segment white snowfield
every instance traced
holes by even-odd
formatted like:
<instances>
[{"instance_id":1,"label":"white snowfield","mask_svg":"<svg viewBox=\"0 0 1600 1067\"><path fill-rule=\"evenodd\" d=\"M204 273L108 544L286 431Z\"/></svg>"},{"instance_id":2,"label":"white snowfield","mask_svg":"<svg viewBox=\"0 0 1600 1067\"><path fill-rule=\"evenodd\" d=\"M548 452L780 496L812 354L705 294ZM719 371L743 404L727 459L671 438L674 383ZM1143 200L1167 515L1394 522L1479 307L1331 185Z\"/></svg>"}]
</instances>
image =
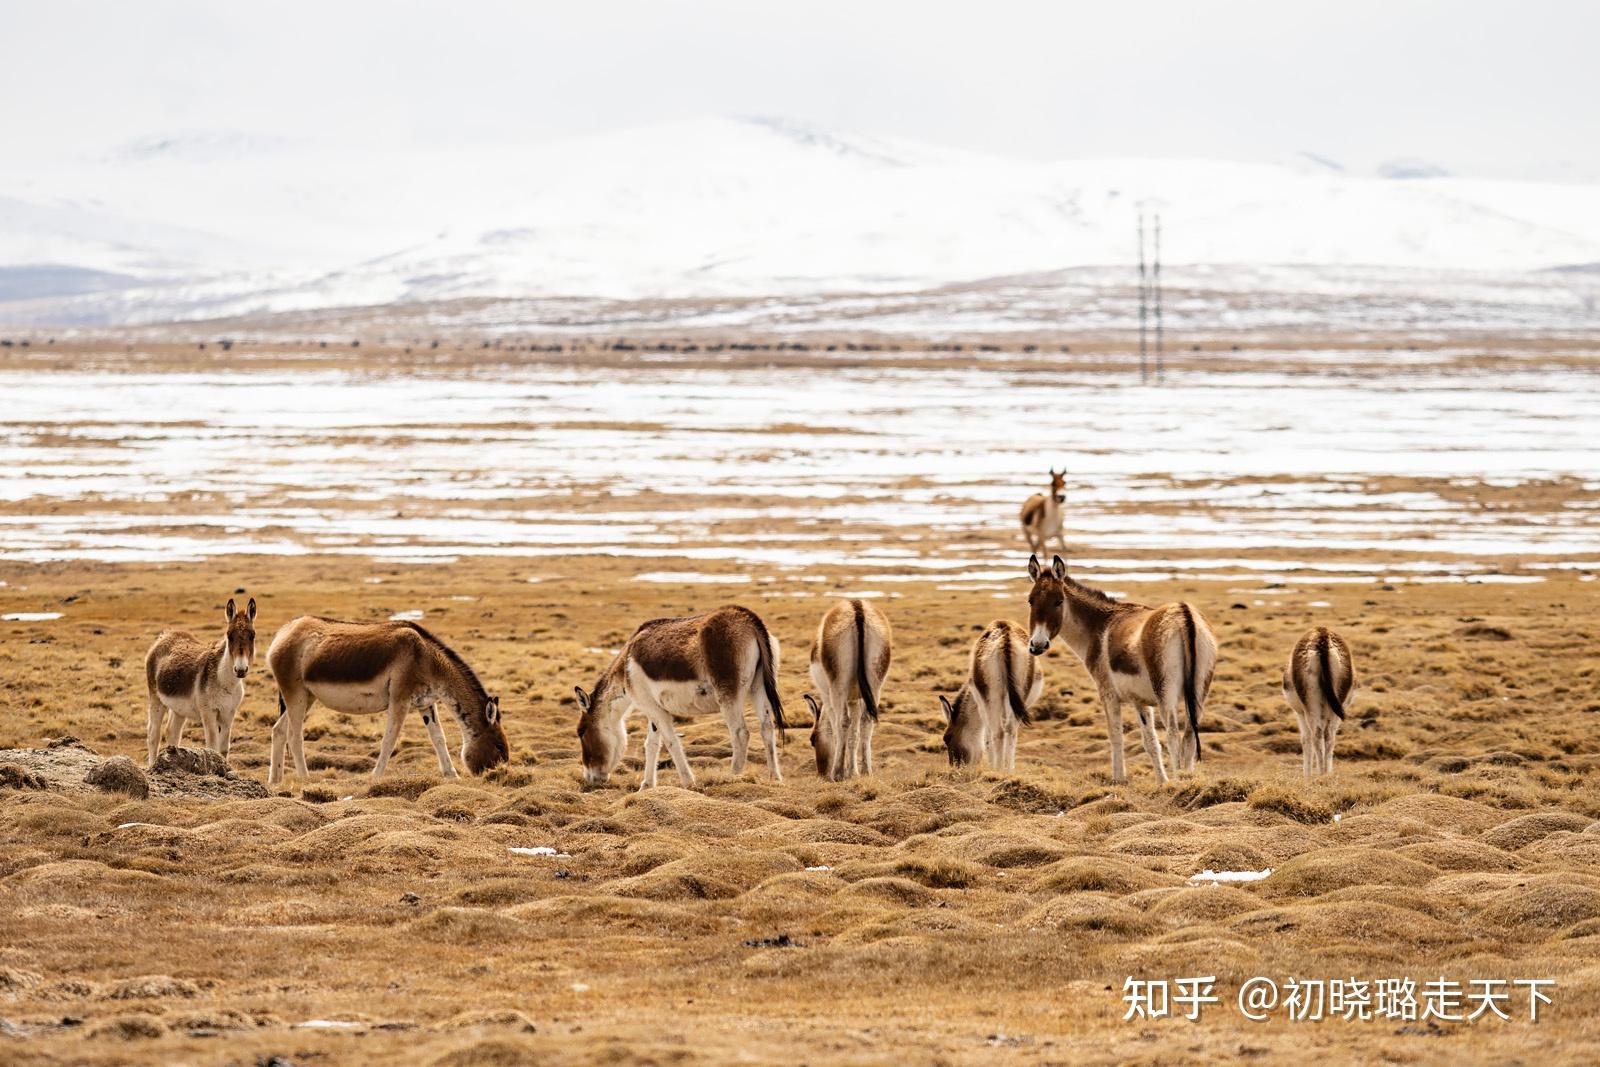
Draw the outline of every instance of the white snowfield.
<instances>
[{"instance_id":1,"label":"white snowfield","mask_svg":"<svg viewBox=\"0 0 1600 1067\"><path fill-rule=\"evenodd\" d=\"M1164 218L1164 258L1172 267L1255 268L1251 284L1271 284L1262 267L1364 268L1521 273L1600 263L1600 187L1443 178L1354 177L1325 167L1160 159L1045 162L983 156L830 133L777 120L704 118L526 147L470 146L425 152L261 141L235 136L175 139L68 161L24 161L0 174L0 321L122 322L470 297L596 296L629 299L738 295L905 291L973 280L1096 266L1132 267L1136 206L1159 207Z\"/></svg>"}]
</instances>

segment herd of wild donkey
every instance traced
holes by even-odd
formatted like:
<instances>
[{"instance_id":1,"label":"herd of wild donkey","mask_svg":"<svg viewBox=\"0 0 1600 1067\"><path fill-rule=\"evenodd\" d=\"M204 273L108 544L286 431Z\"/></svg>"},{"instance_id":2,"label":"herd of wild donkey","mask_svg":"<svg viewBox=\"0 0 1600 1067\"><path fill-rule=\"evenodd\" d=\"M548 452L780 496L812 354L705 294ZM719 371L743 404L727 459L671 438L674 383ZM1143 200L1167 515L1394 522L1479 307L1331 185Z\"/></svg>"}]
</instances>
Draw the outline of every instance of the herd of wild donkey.
<instances>
[{"instance_id":1,"label":"herd of wild donkey","mask_svg":"<svg viewBox=\"0 0 1600 1067\"><path fill-rule=\"evenodd\" d=\"M1062 528L1065 478L1052 470L1049 492L1029 497L1020 515L1030 550L1029 629L1007 620L994 621L973 642L969 678L952 700L940 695L949 761L1013 770L1017 735L1044 689L1038 659L1060 635L1095 682L1105 712L1114 782L1126 782L1121 707L1132 704L1157 781L1168 781L1160 725L1173 775L1192 770L1200 751L1199 728L1216 661L1217 643L1202 613L1185 601L1150 607L1114 599L1070 577L1060 554L1043 567L1038 558L1051 538L1065 550ZM305 615L282 626L266 654L279 693L279 715L273 727L269 784L282 781L286 745L301 779L307 777L302 725L313 699L344 713L388 714L374 776L383 775L407 713L419 712L445 776L456 776L439 719L440 708L449 709L463 730L462 760L474 775L510 759L499 705L460 656L430 632L412 622L352 623ZM734 775L744 772L749 736L743 708L754 703L771 777L781 781L776 735L786 727L775 680L780 647L755 611L728 605L703 615L647 621L636 630L589 691L576 687L582 762L589 782L604 783L624 757L627 715L637 707L648 721L641 788L654 786L663 742L684 785L695 780L674 724L674 715L721 711L730 732ZM811 652L810 675L820 697L805 695L813 716L812 741L819 774L835 781L872 772L872 738L894 644L889 620L871 603L852 598L831 605L820 621ZM200 720L207 746L225 756L254 650L256 605L253 597L242 612L229 600L225 635L209 645L186 633L165 632L146 654L149 762L154 765L165 721L168 745L177 745L188 721ZM1299 638L1285 668L1283 691L1299 722L1305 776L1331 771L1334 743L1355 678L1349 646L1339 635L1319 626Z\"/></svg>"}]
</instances>

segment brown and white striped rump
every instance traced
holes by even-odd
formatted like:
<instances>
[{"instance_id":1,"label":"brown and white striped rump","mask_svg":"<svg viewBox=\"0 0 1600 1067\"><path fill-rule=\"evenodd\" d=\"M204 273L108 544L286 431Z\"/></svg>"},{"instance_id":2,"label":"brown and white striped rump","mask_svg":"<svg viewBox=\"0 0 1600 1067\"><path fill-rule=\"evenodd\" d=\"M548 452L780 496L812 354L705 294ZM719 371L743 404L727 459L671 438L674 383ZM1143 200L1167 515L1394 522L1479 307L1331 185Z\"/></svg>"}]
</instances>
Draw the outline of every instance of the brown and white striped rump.
<instances>
[{"instance_id":1,"label":"brown and white striped rump","mask_svg":"<svg viewBox=\"0 0 1600 1067\"><path fill-rule=\"evenodd\" d=\"M244 612L237 611L234 599L229 599L224 609L225 629L220 639L207 643L184 631L161 632L146 654L145 663L148 702L147 765L153 767L158 756L164 719L169 747L178 745L188 721L200 721L207 747L226 757L230 749L232 724L244 696L244 681L254 656L256 603L251 597Z\"/></svg>"},{"instance_id":2,"label":"brown and white striped rump","mask_svg":"<svg viewBox=\"0 0 1600 1067\"><path fill-rule=\"evenodd\" d=\"M1065 499L1064 486L1064 471L1058 473L1053 468L1049 471L1050 483L1047 493L1030 495L1022 506L1020 517L1022 528L1032 553L1043 553L1046 549L1047 541L1053 538L1062 553L1066 553L1063 530L1063 507Z\"/></svg>"},{"instance_id":3,"label":"brown and white striped rump","mask_svg":"<svg viewBox=\"0 0 1600 1067\"><path fill-rule=\"evenodd\" d=\"M439 721L441 708L449 711L462 726L462 758L470 772L476 775L509 760L509 745L502 725L498 700L488 694L469 665L433 633L409 621L359 623L303 615L280 628L267 655L279 692L279 716L273 728L269 784L282 781L286 743L302 780L308 773L303 751L304 720L312 702L319 701L335 711L353 714L386 713L386 724L373 775L377 779L384 774L407 713L419 712L434 747L443 776L457 777Z\"/></svg>"},{"instance_id":4,"label":"brown and white striped rump","mask_svg":"<svg viewBox=\"0 0 1600 1067\"><path fill-rule=\"evenodd\" d=\"M1283 689L1285 699L1296 715L1301 737L1303 772L1307 779L1332 771L1334 745L1345 716L1347 702L1355 684L1353 660L1348 644L1340 635L1325 627L1315 627L1304 634L1294 646L1284 672Z\"/></svg>"},{"instance_id":5,"label":"brown and white striped rump","mask_svg":"<svg viewBox=\"0 0 1600 1067\"><path fill-rule=\"evenodd\" d=\"M879 699L890 666L893 638L889 621L877 608L859 597L834 603L822 617L812 646L809 673L821 699L804 696L813 713L812 740L819 775L832 781L872 773L872 739L878 717Z\"/></svg>"},{"instance_id":6,"label":"brown and white striped rump","mask_svg":"<svg viewBox=\"0 0 1600 1067\"><path fill-rule=\"evenodd\" d=\"M1199 727L1215 668L1218 644L1201 611L1184 601L1153 607L1113 599L1069 577L1064 559L1056 555L1050 568L1043 568L1036 557L1030 557L1030 652L1041 655L1059 633L1082 662L1096 684L1106 716L1114 783L1126 782L1121 706L1132 703L1139 717L1142 739L1159 783L1168 780L1154 716L1165 724L1174 773L1192 770L1199 755Z\"/></svg>"},{"instance_id":7,"label":"brown and white striped rump","mask_svg":"<svg viewBox=\"0 0 1600 1067\"><path fill-rule=\"evenodd\" d=\"M644 773L640 788L654 787L661 744L665 742L684 786L695 782L672 716L721 712L729 730L732 747L732 772L739 776L746 766L749 734L743 711L747 700L754 704L772 779L782 781L775 734L786 728L776 682L780 646L754 611L731 604L697 616L659 619L641 624L589 692L574 687L581 712L578 731L585 777L592 785L606 782L626 753L626 717L637 706L649 723L644 749Z\"/></svg>"},{"instance_id":8,"label":"brown and white striped rump","mask_svg":"<svg viewBox=\"0 0 1600 1067\"><path fill-rule=\"evenodd\" d=\"M979 764L985 761L996 770L1014 771L1018 727L1032 722L1030 710L1043 694L1043 673L1036 659L1028 653L1027 632L1009 619L991 622L974 642L971 653L969 675L953 701L939 695L947 727L943 738L951 765Z\"/></svg>"}]
</instances>

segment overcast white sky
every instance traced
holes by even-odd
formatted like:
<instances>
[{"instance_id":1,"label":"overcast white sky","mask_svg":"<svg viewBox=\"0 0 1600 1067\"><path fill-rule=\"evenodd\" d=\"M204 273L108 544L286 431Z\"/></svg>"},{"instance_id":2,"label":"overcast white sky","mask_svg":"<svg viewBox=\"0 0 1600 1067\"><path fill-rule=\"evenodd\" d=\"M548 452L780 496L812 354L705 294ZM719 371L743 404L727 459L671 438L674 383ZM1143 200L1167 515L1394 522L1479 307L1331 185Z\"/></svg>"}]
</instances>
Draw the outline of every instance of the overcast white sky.
<instances>
[{"instance_id":1,"label":"overcast white sky","mask_svg":"<svg viewBox=\"0 0 1600 1067\"><path fill-rule=\"evenodd\" d=\"M26 166L29 157L102 149L142 137L222 131L369 142L532 141L700 115L781 115L850 131L1041 159L1128 155L1282 160L1306 149L1362 172L1397 156L1434 161L1457 173L1600 181L1600 4L1581 0L1189 0L946 3L935 0L742 0L563 0L559 2L372 0L272 2L5 0L0 5L0 167Z\"/></svg>"}]
</instances>

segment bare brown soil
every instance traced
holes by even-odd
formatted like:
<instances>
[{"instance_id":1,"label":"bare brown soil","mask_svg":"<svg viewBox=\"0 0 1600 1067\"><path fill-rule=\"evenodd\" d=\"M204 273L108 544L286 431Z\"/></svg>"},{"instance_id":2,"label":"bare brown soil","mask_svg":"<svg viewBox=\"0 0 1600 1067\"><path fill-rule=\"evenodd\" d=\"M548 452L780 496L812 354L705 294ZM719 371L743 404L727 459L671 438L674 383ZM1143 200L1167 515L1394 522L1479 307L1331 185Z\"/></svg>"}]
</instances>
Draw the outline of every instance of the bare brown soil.
<instances>
[{"instance_id":1,"label":"bare brown soil","mask_svg":"<svg viewBox=\"0 0 1600 1067\"><path fill-rule=\"evenodd\" d=\"M369 782L380 721L314 709L307 729L311 779L257 800L41 788L0 768L0 1059L7 1063L519 1063L526 1062L1043 1063L1304 1062L1593 1062L1600 1057L1600 787L1595 784L1600 615L1594 585L1561 575L1534 585L1393 585L1231 592L1215 582L1129 585L1141 600L1191 599L1206 611L1223 646L1198 776L1160 789L1130 732L1130 785L1109 785L1104 723L1082 668L1056 650L1046 658L1046 695L1011 776L948 769L936 693L955 691L974 632L995 616L1022 617L1025 584L1004 598L907 581L881 602L900 642L883 702L876 776L840 785L817 780L803 728L807 641L829 597L858 579L770 576L745 585L662 585L632 580L661 564L559 558L410 567L315 556L175 565L0 565L0 612L61 610L58 621L0 623L0 749L34 749L73 733L98 754L144 760L143 650L163 626L210 632L236 589L259 599L262 650L277 624L306 611L371 620L411 608L463 653L502 700L514 761L484 778L442 782L420 722L409 723L388 779ZM783 784L729 776L727 731L713 718L681 724L700 784L638 793L639 741L609 787L585 788L578 769L572 685L586 685L637 621L735 601L757 608L783 643L781 687L792 722ZM1537 1024L1517 996L1507 1021L1244 1021L1231 998L1250 976L1556 980ZM1297 635L1314 622L1338 627L1356 653L1359 686L1329 781L1303 784L1294 723L1279 694L1282 662ZM1215 975L1221 999L1200 1020L1124 1021L1123 981ZM264 782L275 698L258 662L236 728L232 764L241 776ZM1238 886L1191 886L1196 871L1272 869L1271 878ZM556 857L511 853L547 845Z\"/></svg>"}]
</instances>

